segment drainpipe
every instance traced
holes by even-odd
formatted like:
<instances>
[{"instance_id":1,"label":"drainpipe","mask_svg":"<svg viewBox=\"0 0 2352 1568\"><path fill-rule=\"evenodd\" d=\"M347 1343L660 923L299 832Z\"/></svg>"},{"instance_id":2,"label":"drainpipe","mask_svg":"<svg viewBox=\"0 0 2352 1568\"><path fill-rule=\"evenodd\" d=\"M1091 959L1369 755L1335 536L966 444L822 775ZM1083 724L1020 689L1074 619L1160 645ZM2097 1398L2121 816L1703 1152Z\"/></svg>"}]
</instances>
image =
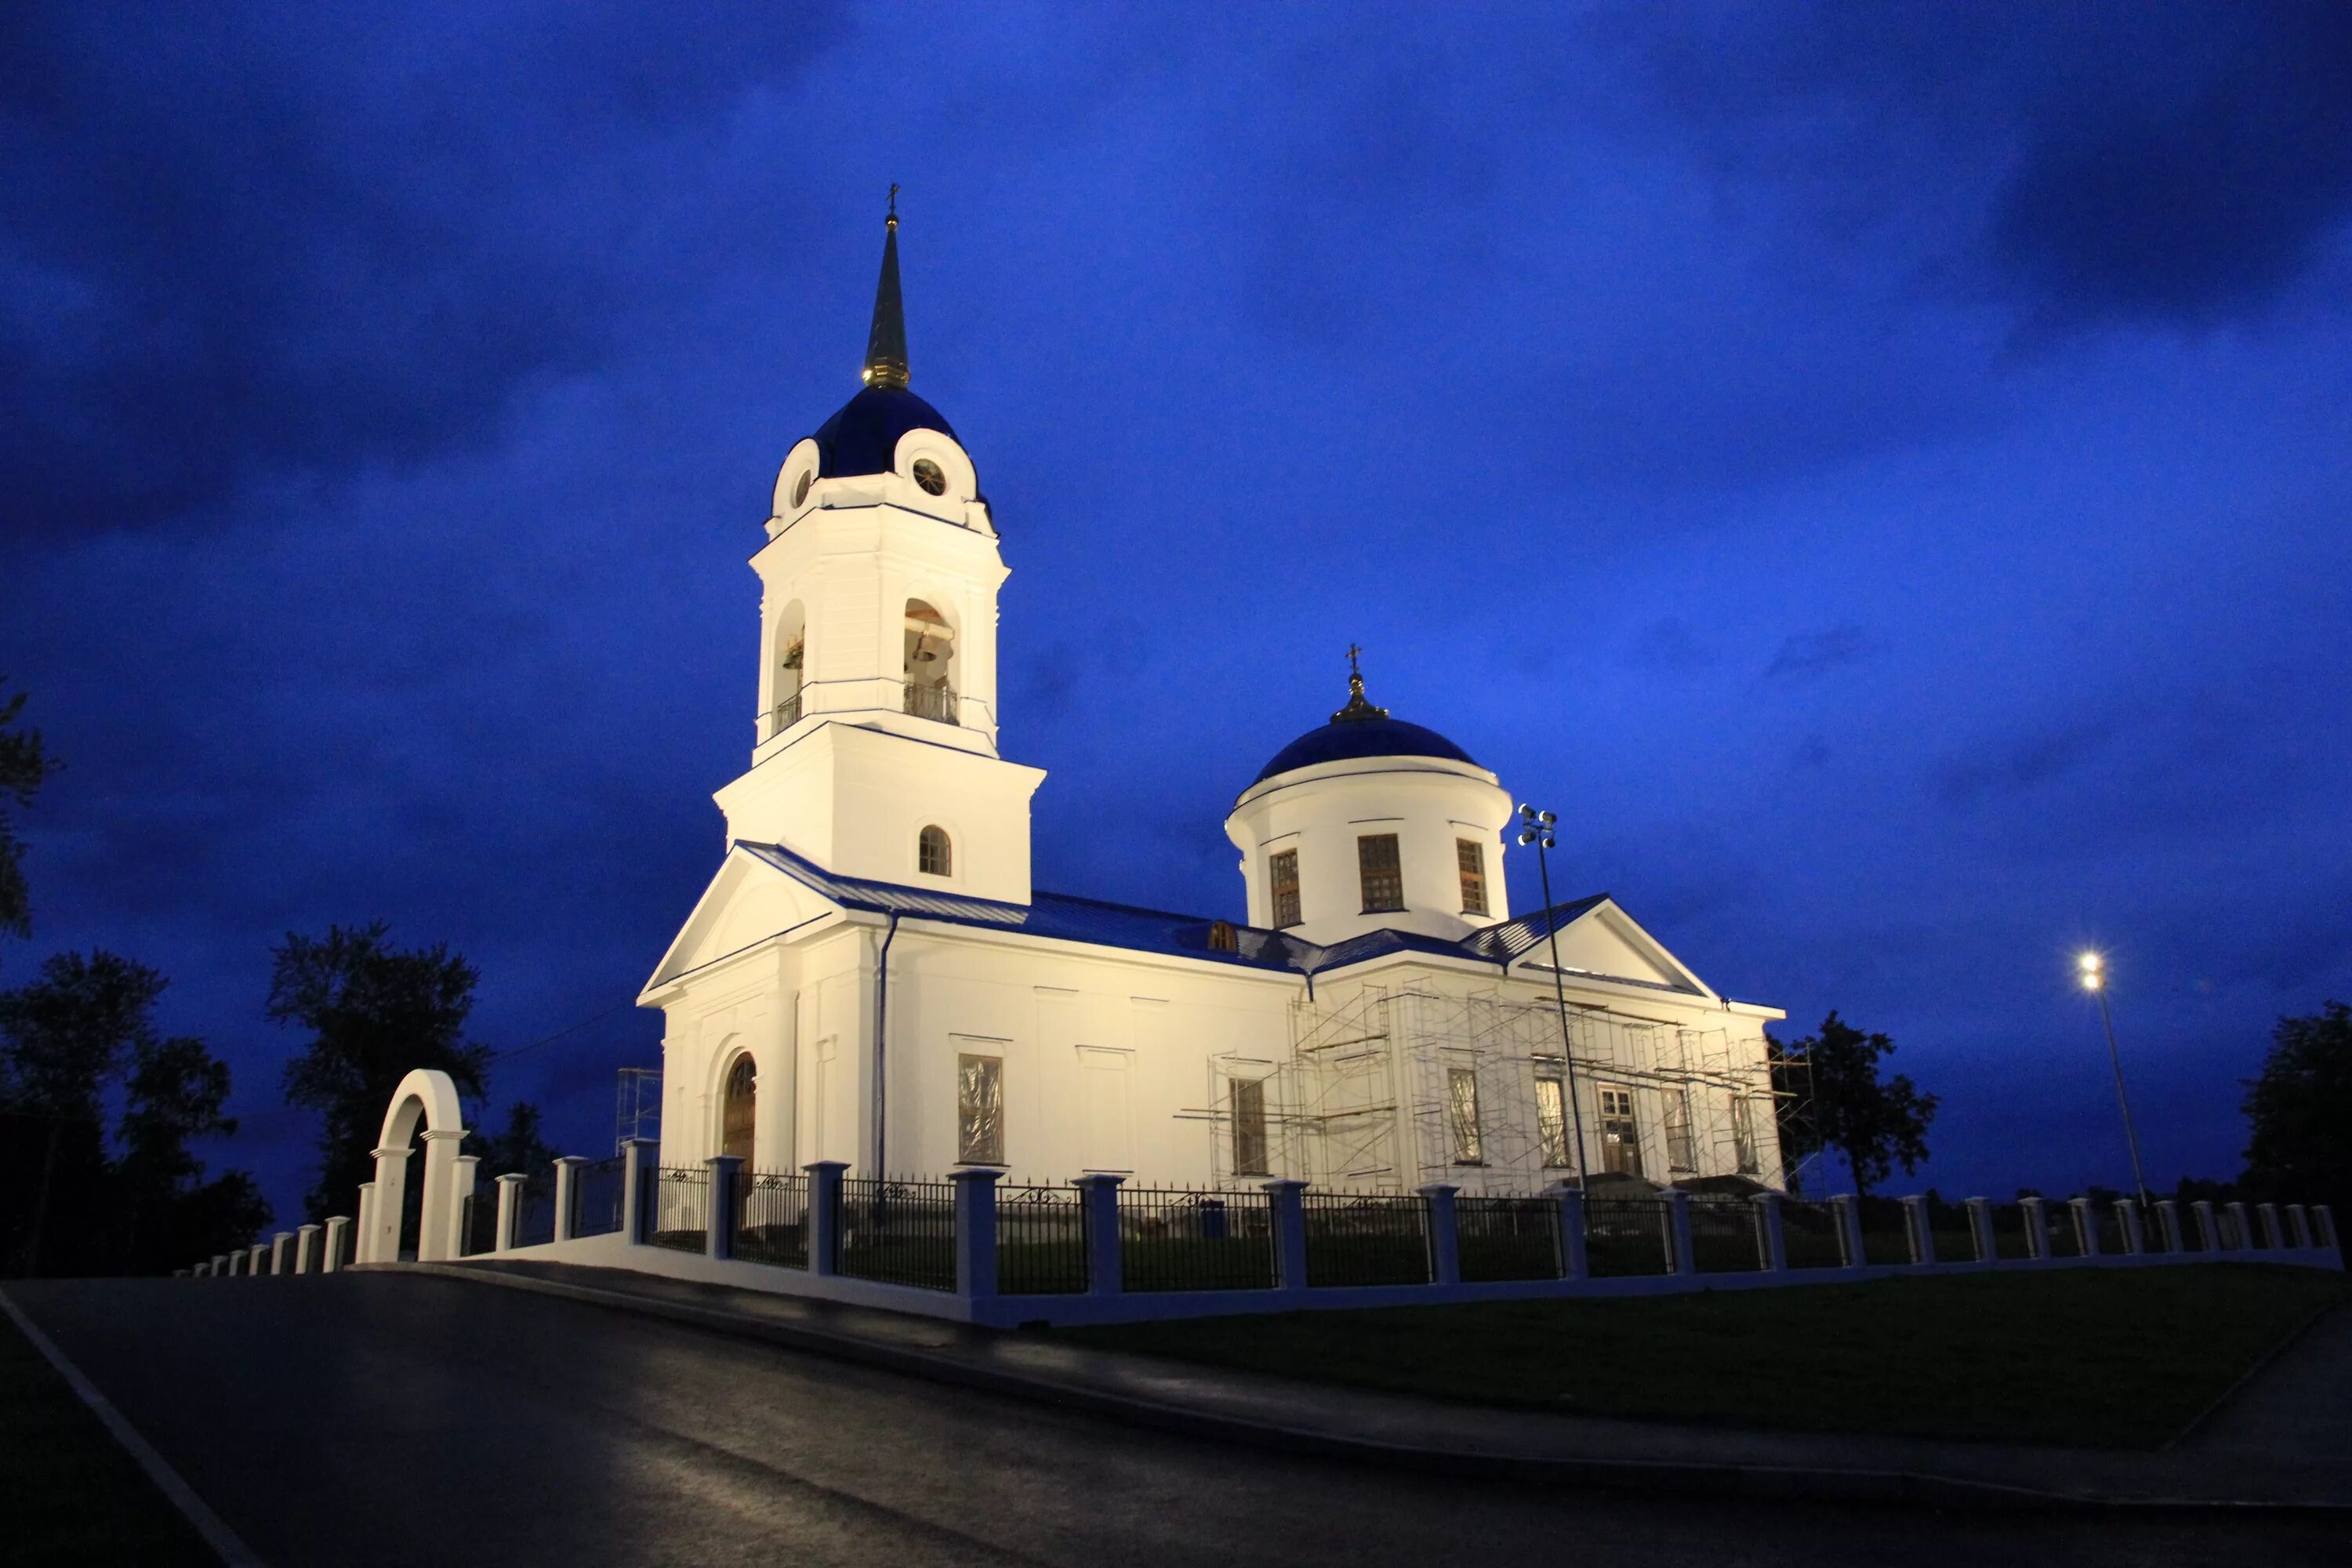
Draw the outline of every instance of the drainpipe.
<instances>
[{"instance_id":1,"label":"drainpipe","mask_svg":"<svg viewBox=\"0 0 2352 1568\"><path fill-rule=\"evenodd\" d=\"M877 964L877 1029L875 1047L875 1164L871 1178L879 1181L887 1177L887 1015L888 990L888 955L902 913L891 911L886 936L880 947Z\"/></svg>"}]
</instances>

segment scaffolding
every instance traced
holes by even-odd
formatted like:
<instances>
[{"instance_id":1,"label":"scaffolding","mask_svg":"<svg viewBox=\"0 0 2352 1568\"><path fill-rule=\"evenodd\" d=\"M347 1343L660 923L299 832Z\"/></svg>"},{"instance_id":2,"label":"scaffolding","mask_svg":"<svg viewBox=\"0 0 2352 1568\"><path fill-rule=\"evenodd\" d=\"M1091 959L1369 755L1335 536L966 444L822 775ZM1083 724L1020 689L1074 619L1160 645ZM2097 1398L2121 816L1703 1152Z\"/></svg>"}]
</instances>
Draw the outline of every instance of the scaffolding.
<instances>
[{"instance_id":1,"label":"scaffolding","mask_svg":"<svg viewBox=\"0 0 2352 1568\"><path fill-rule=\"evenodd\" d=\"M1717 1029L1693 1028L1596 1005L1570 1005L1565 1026L1551 998L1518 1002L1495 993L1450 995L1419 986L1364 986L1346 994L1293 1003L1288 1057L1276 1060L1233 1052L1210 1059L1206 1106L1181 1114L1210 1125L1213 1184L1228 1188L1276 1173L1342 1189L1392 1193L1442 1181L1473 1193L1532 1192L1590 1163L1601 1171L1600 1088L1629 1091L1634 1104L1641 1174L1656 1182L1738 1175L1777 1184L1780 1103L1803 1095L1790 1070ZM1547 1077L1571 1086L1576 1103L1547 1161L1538 1083ZM1263 1172L1237 1169L1237 1151L1264 1149ZM1253 1130L1236 1138L1236 1114L1250 1119ZM1582 1121L1581 1152L1573 1122Z\"/></svg>"},{"instance_id":2,"label":"scaffolding","mask_svg":"<svg viewBox=\"0 0 2352 1568\"><path fill-rule=\"evenodd\" d=\"M660 1068L620 1068L616 1090L615 1154L624 1152L631 1138L659 1138L662 1088L662 1072Z\"/></svg>"}]
</instances>

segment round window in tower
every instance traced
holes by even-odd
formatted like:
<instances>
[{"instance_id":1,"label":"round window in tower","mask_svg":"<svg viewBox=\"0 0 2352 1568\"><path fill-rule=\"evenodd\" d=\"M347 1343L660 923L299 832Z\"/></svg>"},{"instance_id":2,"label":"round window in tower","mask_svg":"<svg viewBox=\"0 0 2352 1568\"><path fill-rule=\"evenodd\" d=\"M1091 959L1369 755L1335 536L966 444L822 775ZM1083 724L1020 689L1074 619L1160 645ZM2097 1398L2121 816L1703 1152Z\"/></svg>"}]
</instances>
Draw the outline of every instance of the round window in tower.
<instances>
[{"instance_id":1,"label":"round window in tower","mask_svg":"<svg viewBox=\"0 0 2352 1568\"><path fill-rule=\"evenodd\" d=\"M947 484L946 476L939 465L929 458L917 459L912 466L912 476L919 487L927 493L935 496L943 495Z\"/></svg>"},{"instance_id":2,"label":"round window in tower","mask_svg":"<svg viewBox=\"0 0 2352 1568\"><path fill-rule=\"evenodd\" d=\"M794 483L792 495L792 506L796 509L804 504L814 478L814 471L804 469L798 477Z\"/></svg>"}]
</instances>

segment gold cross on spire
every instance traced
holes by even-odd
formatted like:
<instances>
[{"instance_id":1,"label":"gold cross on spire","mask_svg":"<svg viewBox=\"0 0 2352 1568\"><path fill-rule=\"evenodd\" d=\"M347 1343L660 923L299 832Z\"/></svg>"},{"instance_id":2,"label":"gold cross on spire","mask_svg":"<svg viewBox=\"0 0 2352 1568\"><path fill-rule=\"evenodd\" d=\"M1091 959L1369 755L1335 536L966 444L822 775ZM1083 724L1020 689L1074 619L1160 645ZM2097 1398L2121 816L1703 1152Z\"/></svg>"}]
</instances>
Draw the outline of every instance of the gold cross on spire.
<instances>
[{"instance_id":1,"label":"gold cross on spire","mask_svg":"<svg viewBox=\"0 0 2352 1568\"><path fill-rule=\"evenodd\" d=\"M1332 715L1332 722L1359 721L1389 718L1388 710L1370 704L1365 694L1360 661L1361 650L1360 647L1351 642L1348 651L1350 666L1349 686L1350 696L1346 707Z\"/></svg>"}]
</instances>

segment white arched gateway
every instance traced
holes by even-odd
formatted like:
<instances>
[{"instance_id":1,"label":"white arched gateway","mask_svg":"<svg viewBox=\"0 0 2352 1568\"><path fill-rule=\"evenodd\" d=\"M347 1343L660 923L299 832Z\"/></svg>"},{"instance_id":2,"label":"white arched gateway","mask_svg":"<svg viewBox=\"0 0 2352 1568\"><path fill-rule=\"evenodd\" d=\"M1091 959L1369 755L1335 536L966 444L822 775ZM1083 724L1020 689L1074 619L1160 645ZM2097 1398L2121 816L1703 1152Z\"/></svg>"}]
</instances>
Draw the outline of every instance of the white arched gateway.
<instances>
[{"instance_id":1,"label":"white arched gateway","mask_svg":"<svg viewBox=\"0 0 2352 1568\"><path fill-rule=\"evenodd\" d=\"M449 1075L438 1068L409 1071L393 1093L375 1150L376 1176L357 1251L359 1262L398 1262L410 1144L422 1127L425 1149L418 1261L439 1261L458 1256L457 1207L450 1196L461 1140L466 1136L458 1094Z\"/></svg>"}]
</instances>

